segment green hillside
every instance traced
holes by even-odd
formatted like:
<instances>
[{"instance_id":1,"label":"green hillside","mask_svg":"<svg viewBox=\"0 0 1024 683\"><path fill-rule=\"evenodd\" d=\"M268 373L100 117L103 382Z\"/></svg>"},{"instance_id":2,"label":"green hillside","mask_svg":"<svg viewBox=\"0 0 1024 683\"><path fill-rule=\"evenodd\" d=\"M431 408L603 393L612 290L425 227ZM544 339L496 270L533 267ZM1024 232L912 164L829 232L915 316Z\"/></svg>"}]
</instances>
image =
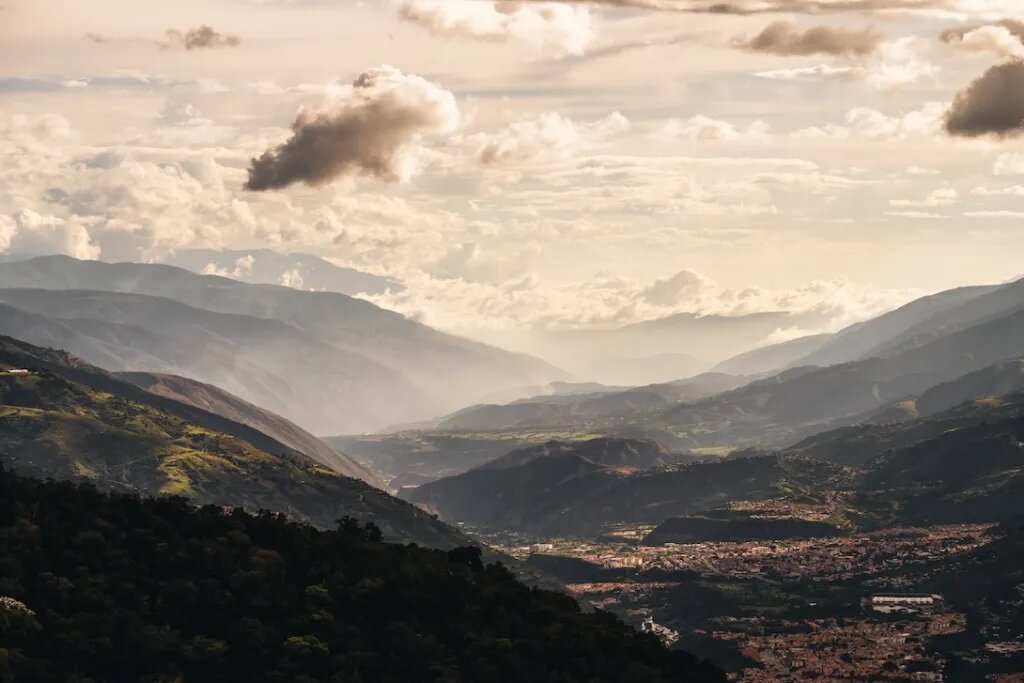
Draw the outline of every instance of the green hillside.
<instances>
[{"instance_id":1,"label":"green hillside","mask_svg":"<svg viewBox=\"0 0 1024 683\"><path fill-rule=\"evenodd\" d=\"M17 471L43 478L85 480L106 488L141 493L183 495L197 502L285 512L296 519L329 528L338 517L349 516L376 523L389 539L408 540L441 548L469 543L466 537L428 515L356 479L349 478L316 463L251 428L147 392L61 352L44 350L6 338L0 338L0 367L30 370L28 375L0 373L0 453Z\"/></svg>"}]
</instances>

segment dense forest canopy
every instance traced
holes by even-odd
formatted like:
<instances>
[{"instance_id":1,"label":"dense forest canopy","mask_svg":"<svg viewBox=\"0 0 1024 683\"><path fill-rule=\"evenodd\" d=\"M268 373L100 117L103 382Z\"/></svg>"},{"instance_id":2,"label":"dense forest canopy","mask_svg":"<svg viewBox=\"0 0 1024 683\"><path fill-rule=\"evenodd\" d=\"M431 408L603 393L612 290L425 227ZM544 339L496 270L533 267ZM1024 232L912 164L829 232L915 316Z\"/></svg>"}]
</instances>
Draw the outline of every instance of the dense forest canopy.
<instances>
[{"instance_id":1,"label":"dense forest canopy","mask_svg":"<svg viewBox=\"0 0 1024 683\"><path fill-rule=\"evenodd\" d=\"M198 509L179 497L150 499L99 492L89 486L31 480L0 469L0 681L87 681L210 682L245 681L446 682L511 681L594 682L725 681L719 672L686 654L666 651L654 636L636 633L606 612L585 613L566 595L524 587L500 563L484 567L478 549L437 550L383 543L377 528L345 518L332 531L321 531L273 513L207 506Z\"/></svg>"}]
</instances>

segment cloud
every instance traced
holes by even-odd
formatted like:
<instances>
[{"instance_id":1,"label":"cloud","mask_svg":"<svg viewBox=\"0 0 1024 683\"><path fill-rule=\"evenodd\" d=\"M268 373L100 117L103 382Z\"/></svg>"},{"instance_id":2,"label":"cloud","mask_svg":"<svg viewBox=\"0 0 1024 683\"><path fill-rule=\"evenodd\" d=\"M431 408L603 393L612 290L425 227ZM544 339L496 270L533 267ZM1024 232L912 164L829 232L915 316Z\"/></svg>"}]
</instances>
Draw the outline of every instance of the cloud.
<instances>
[{"instance_id":1,"label":"cloud","mask_svg":"<svg viewBox=\"0 0 1024 683\"><path fill-rule=\"evenodd\" d=\"M283 273L279 279L279 284L283 286L295 289L304 289L304 281L298 269L292 269Z\"/></svg>"},{"instance_id":2,"label":"cloud","mask_svg":"<svg viewBox=\"0 0 1024 683\"><path fill-rule=\"evenodd\" d=\"M907 36L893 41L878 43L870 57L856 65L838 65L822 64L816 66L755 72L753 76L766 79L792 81L847 80L858 79L879 90L892 90L925 79L935 79L939 69L926 61L921 54L928 44L915 36Z\"/></svg>"},{"instance_id":3,"label":"cloud","mask_svg":"<svg viewBox=\"0 0 1024 683\"><path fill-rule=\"evenodd\" d=\"M813 80L821 80L841 78L850 78L856 74L855 68L848 66L835 66L823 64L809 67L763 71L754 73L755 77L772 80L794 81Z\"/></svg>"},{"instance_id":4,"label":"cloud","mask_svg":"<svg viewBox=\"0 0 1024 683\"><path fill-rule=\"evenodd\" d=\"M948 207L957 204L960 196L957 190L953 188L942 188L932 192L923 199L918 200L900 199L893 199L889 202L891 206L903 208L927 208Z\"/></svg>"},{"instance_id":5,"label":"cloud","mask_svg":"<svg viewBox=\"0 0 1024 683\"><path fill-rule=\"evenodd\" d=\"M256 191L280 189L299 182L316 187L343 177L370 176L387 182L406 181L417 172L417 147L423 136L433 133L444 134L454 132L460 121L460 111L452 93L418 76L405 74L393 67L386 65L366 71L338 96L333 104L319 110L301 109L292 125L292 135L287 141L251 161L246 189Z\"/></svg>"},{"instance_id":6,"label":"cloud","mask_svg":"<svg viewBox=\"0 0 1024 683\"><path fill-rule=\"evenodd\" d=\"M7 119L0 119L0 140L7 141L29 147L66 138L71 135L71 125L67 119L57 114L50 113L35 117L29 117L21 114L15 115Z\"/></svg>"},{"instance_id":7,"label":"cloud","mask_svg":"<svg viewBox=\"0 0 1024 683\"><path fill-rule=\"evenodd\" d=\"M1024 186L1018 185L1008 187L995 189L980 186L975 188L971 191L972 196L992 197L1003 196L1024 197Z\"/></svg>"},{"instance_id":8,"label":"cloud","mask_svg":"<svg viewBox=\"0 0 1024 683\"><path fill-rule=\"evenodd\" d=\"M922 211L895 211L887 212L886 215L894 217L925 220L942 219L948 218L946 216L932 212Z\"/></svg>"},{"instance_id":9,"label":"cloud","mask_svg":"<svg viewBox=\"0 0 1024 683\"><path fill-rule=\"evenodd\" d=\"M959 4L945 0L560 0L567 3L590 2L604 6L670 11L688 13L748 15L776 13L805 13L809 14L917 10L951 9Z\"/></svg>"},{"instance_id":10,"label":"cloud","mask_svg":"<svg viewBox=\"0 0 1024 683\"><path fill-rule=\"evenodd\" d=\"M964 212L964 216L970 218L985 218L1008 219L1018 220L1024 218L1024 212L1020 211L1002 210L983 210L977 211Z\"/></svg>"},{"instance_id":11,"label":"cloud","mask_svg":"<svg viewBox=\"0 0 1024 683\"><path fill-rule=\"evenodd\" d=\"M706 290L714 286L714 282L699 274L691 271L681 271L671 277L657 280L639 292L639 298L645 302L656 306L669 307L678 306L696 300L703 295Z\"/></svg>"},{"instance_id":12,"label":"cloud","mask_svg":"<svg viewBox=\"0 0 1024 683\"><path fill-rule=\"evenodd\" d=\"M43 216L29 209L23 209L8 217L0 217L0 252L18 256L31 256L49 254L63 254L81 259L97 259L100 254L100 248L92 242L88 229L80 221L51 216Z\"/></svg>"},{"instance_id":13,"label":"cloud","mask_svg":"<svg viewBox=\"0 0 1024 683\"><path fill-rule=\"evenodd\" d=\"M220 268L214 262L209 263L202 269L201 273L208 275L215 275L228 278L239 279L244 277L251 273L255 260L253 254L248 254L235 260L234 269Z\"/></svg>"},{"instance_id":14,"label":"cloud","mask_svg":"<svg viewBox=\"0 0 1024 683\"><path fill-rule=\"evenodd\" d=\"M864 72L866 84L881 90L892 90L916 82L937 77L939 69L924 59L921 53L930 46L927 42L915 36L906 36L893 41L884 43L871 60Z\"/></svg>"},{"instance_id":15,"label":"cloud","mask_svg":"<svg viewBox=\"0 0 1024 683\"><path fill-rule=\"evenodd\" d=\"M603 118L592 122L580 123L554 112L549 112L535 117L518 121L495 133L484 133L468 136L465 141L474 150L474 156L479 163L487 165L510 162L524 162L541 158L562 157L584 150L592 148L608 138L629 131L630 121L619 112L614 112Z\"/></svg>"},{"instance_id":16,"label":"cloud","mask_svg":"<svg viewBox=\"0 0 1024 683\"><path fill-rule=\"evenodd\" d=\"M660 130L657 135L675 139L679 139L691 141L764 141L768 139L769 125L764 121L756 120L745 126L738 126L729 122L701 115L697 115L687 119L671 119Z\"/></svg>"},{"instance_id":17,"label":"cloud","mask_svg":"<svg viewBox=\"0 0 1024 683\"><path fill-rule=\"evenodd\" d=\"M918 109L896 116L890 116L880 111L866 107L859 107L848 111L844 118L843 125L830 124L802 129L793 133L793 137L804 138L828 137L841 139L862 137L877 140L897 140L911 137L932 136L937 134L942 130L943 120L949 104L941 102L929 102ZM921 169L916 169L916 174L921 174Z\"/></svg>"},{"instance_id":18,"label":"cloud","mask_svg":"<svg viewBox=\"0 0 1024 683\"><path fill-rule=\"evenodd\" d=\"M993 174L997 176L1018 175L1024 175L1024 153L1005 152L999 155L996 160L993 167Z\"/></svg>"},{"instance_id":19,"label":"cloud","mask_svg":"<svg viewBox=\"0 0 1024 683\"><path fill-rule=\"evenodd\" d=\"M1015 60L992 67L957 95L946 117L946 131L953 136L974 137L989 135L1008 137L1024 134L1024 61Z\"/></svg>"},{"instance_id":20,"label":"cloud","mask_svg":"<svg viewBox=\"0 0 1024 683\"><path fill-rule=\"evenodd\" d=\"M644 282L622 277L598 276L576 283L554 284L531 274L489 283L438 277L423 273L411 273L405 290L365 298L390 309L396 310L443 329L478 331L485 329L511 331L575 328L593 326L624 325L681 313L704 315L740 315L764 312L788 311L798 314L811 314L822 326L807 332L830 331L887 311L924 293L916 290L887 290L861 286L844 279L809 282L786 290L753 286L740 289L727 288L696 272L684 270L665 278ZM437 301L446 302L444 307L436 306Z\"/></svg>"},{"instance_id":21,"label":"cloud","mask_svg":"<svg viewBox=\"0 0 1024 683\"><path fill-rule=\"evenodd\" d=\"M868 28L861 30L850 30L825 26L814 26L802 31L794 24L784 21L779 21L771 24L754 37L734 38L733 45L751 51L764 52L782 56L804 56L816 54L826 54L844 56L861 56L873 53L881 44L882 34L874 28Z\"/></svg>"},{"instance_id":22,"label":"cloud","mask_svg":"<svg viewBox=\"0 0 1024 683\"><path fill-rule=\"evenodd\" d=\"M184 31L173 29L167 31L167 41L161 45L166 49L177 48L188 50L207 49L233 47L238 46L242 40L237 36L219 33L207 24ZM89 37L94 40L93 33Z\"/></svg>"},{"instance_id":23,"label":"cloud","mask_svg":"<svg viewBox=\"0 0 1024 683\"><path fill-rule=\"evenodd\" d=\"M409 0L400 7L400 16L405 20L422 26L436 35L452 37L463 37L484 41L516 41L532 46L538 53L552 51L558 56L571 55L582 55L594 36L590 11L587 7L573 7L559 2L547 2L533 5L505 0Z\"/></svg>"},{"instance_id":24,"label":"cloud","mask_svg":"<svg viewBox=\"0 0 1024 683\"><path fill-rule=\"evenodd\" d=\"M451 245L438 259L425 265L424 270L433 277L452 279L462 279L482 283L498 283L527 276L529 268L541 252L541 246L534 240L526 240L521 248L488 249L479 242L464 242Z\"/></svg>"},{"instance_id":25,"label":"cloud","mask_svg":"<svg viewBox=\"0 0 1024 683\"><path fill-rule=\"evenodd\" d=\"M993 53L1001 57L1024 57L1024 22L1008 19L989 25L976 25L949 29L943 32L940 37L942 41L972 52L982 52Z\"/></svg>"}]
</instances>

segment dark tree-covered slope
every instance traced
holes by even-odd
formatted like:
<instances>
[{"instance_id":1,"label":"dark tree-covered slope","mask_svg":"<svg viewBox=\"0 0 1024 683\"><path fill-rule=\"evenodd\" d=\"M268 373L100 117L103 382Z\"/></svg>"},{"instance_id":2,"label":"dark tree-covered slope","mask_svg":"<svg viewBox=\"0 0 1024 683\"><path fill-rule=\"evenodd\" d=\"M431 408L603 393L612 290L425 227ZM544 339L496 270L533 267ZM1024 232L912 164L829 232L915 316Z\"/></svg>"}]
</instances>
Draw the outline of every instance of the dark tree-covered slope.
<instances>
[{"instance_id":1,"label":"dark tree-covered slope","mask_svg":"<svg viewBox=\"0 0 1024 683\"><path fill-rule=\"evenodd\" d=\"M47 682L85 681L278 682L530 682L700 683L726 680L719 672L686 654L666 651L653 636L635 632L605 612L585 614L565 595L525 588L501 565L483 566L478 549L440 551L381 543L377 529L342 519L334 531L320 531L267 512L256 516L212 506L196 509L180 498L151 499L101 494L91 487L35 481L0 472L0 680Z\"/></svg>"}]
</instances>

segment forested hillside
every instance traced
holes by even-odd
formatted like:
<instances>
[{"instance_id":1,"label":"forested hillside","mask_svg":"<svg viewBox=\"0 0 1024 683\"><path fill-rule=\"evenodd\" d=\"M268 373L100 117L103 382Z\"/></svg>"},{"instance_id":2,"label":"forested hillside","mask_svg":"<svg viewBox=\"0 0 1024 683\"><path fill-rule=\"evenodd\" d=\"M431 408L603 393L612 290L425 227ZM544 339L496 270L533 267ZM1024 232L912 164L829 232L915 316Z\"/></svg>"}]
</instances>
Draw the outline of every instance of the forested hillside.
<instances>
[{"instance_id":1,"label":"forested hillside","mask_svg":"<svg viewBox=\"0 0 1024 683\"><path fill-rule=\"evenodd\" d=\"M483 566L478 549L440 551L382 543L378 529L343 518L333 531L320 531L268 512L255 515L210 505L197 510L180 498L149 499L100 493L88 486L34 481L0 471L0 680L44 683L73 681L290 682L566 682L577 681L635 683L725 681L722 675L688 655L665 650L654 636L638 634L605 612L583 613L571 597L524 587L502 565Z\"/></svg>"}]
</instances>

